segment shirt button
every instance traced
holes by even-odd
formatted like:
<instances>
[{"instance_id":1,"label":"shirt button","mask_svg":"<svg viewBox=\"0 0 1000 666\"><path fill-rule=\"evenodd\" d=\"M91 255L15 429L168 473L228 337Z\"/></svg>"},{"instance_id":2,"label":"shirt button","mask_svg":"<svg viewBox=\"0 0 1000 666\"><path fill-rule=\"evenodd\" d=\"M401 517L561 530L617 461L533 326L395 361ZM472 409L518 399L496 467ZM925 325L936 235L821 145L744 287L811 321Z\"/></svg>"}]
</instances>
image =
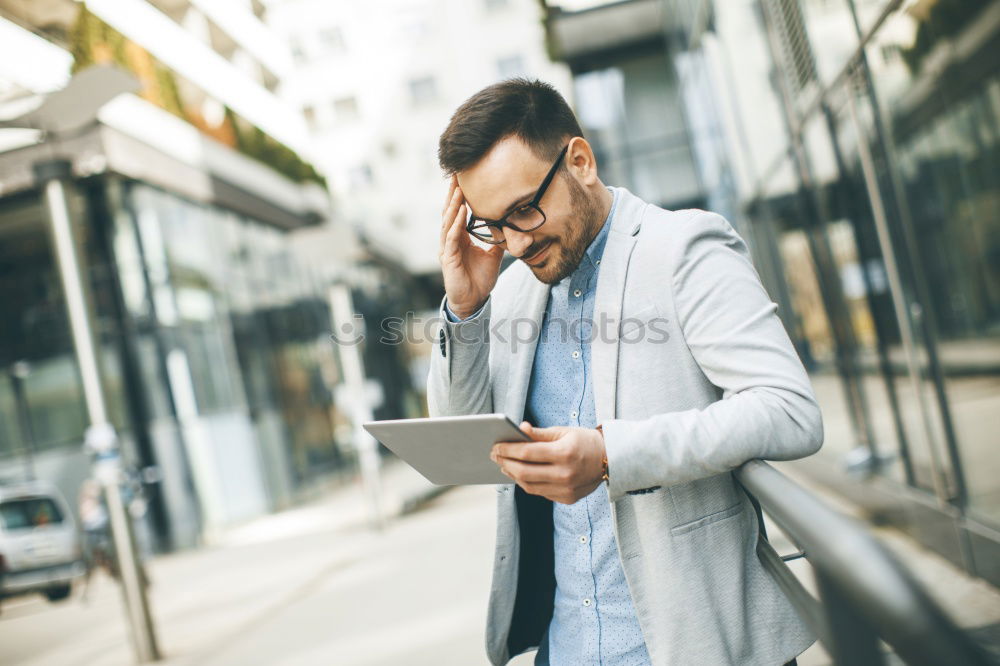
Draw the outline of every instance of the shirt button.
<instances>
[{"instance_id":1,"label":"shirt button","mask_svg":"<svg viewBox=\"0 0 1000 666\"><path fill-rule=\"evenodd\" d=\"M574 297L580 297L582 293L583 292L579 289L575 289L573 293Z\"/></svg>"},{"instance_id":2,"label":"shirt button","mask_svg":"<svg viewBox=\"0 0 1000 666\"><path fill-rule=\"evenodd\" d=\"M588 538L586 535L582 535L578 538L581 544L585 544L588 542Z\"/></svg>"},{"instance_id":3,"label":"shirt button","mask_svg":"<svg viewBox=\"0 0 1000 666\"><path fill-rule=\"evenodd\" d=\"M585 598L582 603L585 607L589 607L590 606L592 602L591 599L587 598Z\"/></svg>"},{"instance_id":4,"label":"shirt button","mask_svg":"<svg viewBox=\"0 0 1000 666\"><path fill-rule=\"evenodd\" d=\"M579 350L574 350L571 355L573 357L572 358L576 359L580 357L580 353Z\"/></svg>"},{"instance_id":5,"label":"shirt button","mask_svg":"<svg viewBox=\"0 0 1000 666\"><path fill-rule=\"evenodd\" d=\"M599 259L595 261L596 265L600 265L601 264L601 260Z\"/></svg>"},{"instance_id":6,"label":"shirt button","mask_svg":"<svg viewBox=\"0 0 1000 666\"><path fill-rule=\"evenodd\" d=\"M578 413L577 411L573 411L570 413L570 417L575 419L578 415Z\"/></svg>"}]
</instances>

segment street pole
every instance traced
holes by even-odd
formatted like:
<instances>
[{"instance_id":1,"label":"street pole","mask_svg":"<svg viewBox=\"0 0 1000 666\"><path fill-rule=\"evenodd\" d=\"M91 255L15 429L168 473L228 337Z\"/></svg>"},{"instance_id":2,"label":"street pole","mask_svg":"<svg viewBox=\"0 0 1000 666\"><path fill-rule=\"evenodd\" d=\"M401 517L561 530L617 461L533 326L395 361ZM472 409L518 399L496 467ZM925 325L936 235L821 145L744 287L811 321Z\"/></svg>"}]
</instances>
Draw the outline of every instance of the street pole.
<instances>
[{"instance_id":1,"label":"street pole","mask_svg":"<svg viewBox=\"0 0 1000 666\"><path fill-rule=\"evenodd\" d=\"M85 447L96 455L94 474L105 494L135 653L139 662L151 662L160 658L139 562L136 555L131 520L121 494L122 468L117 436L109 418L102 385L86 284L81 266L81 249L73 227L66 196L66 184L71 178L71 163L65 160L53 160L34 164L36 182L43 188L53 249L64 293L74 349L80 372L89 424L85 437Z\"/></svg>"},{"instance_id":2,"label":"street pole","mask_svg":"<svg viewBox=\"0 0 1000 666\"><path fill-rule=\"evenodd\" d=\"M28 480L36 480L36 476L34 463L35 441L35 436L24 384L30 373L30 364L26 361L22 360L14 363L9 370L9 375L17 409L20 437L25 458L25 475Z\"/></svg>"},{"instance_id":3,"label":"street pole","mask_svg":"<svg viewBox=\"0 0 1000 666\"><path fill-rule=\"evenodd\" d=\"M348 285L341 283L330 287L329 298L334 328L336 332L333 338L338 345L343 381L350 404L355 445L359 460L365 492L369 500L371 522L376 529L382 529L384 525L378 454L375 439L362 427L363 423L375 419L368 394L360 348L361 340L355 337L354 325L356 318Z\"/></svg>"}]
</instances>

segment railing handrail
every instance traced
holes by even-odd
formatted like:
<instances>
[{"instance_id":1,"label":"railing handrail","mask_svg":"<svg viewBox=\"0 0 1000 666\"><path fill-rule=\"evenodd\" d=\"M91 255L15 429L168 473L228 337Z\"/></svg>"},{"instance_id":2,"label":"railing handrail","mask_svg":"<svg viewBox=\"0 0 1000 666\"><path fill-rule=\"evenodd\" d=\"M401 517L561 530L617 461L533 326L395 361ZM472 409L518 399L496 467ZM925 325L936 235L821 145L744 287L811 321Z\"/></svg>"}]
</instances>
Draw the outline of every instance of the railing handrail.
<instances>
[{"instance_id":1,"label":"railing handrail","mask_svg":"<svg viewBox=\"0 0 1000 666\"><path fill-rule=\"evenodd\" d=\"M877 647L877 639L883 639L906 663L932 666L954 663L968 666L994 664L993 659L949 618L910 573L870 532L862 522L831 509L818 498L764 461L753 459L736 470L736 478L772 519L804 553L814 570L820 594L819 602L806 591L765 539L758 541L758 553L764 564L833 656L835 663L854 666L885 663Z\"/></svg>"}]
</instances>

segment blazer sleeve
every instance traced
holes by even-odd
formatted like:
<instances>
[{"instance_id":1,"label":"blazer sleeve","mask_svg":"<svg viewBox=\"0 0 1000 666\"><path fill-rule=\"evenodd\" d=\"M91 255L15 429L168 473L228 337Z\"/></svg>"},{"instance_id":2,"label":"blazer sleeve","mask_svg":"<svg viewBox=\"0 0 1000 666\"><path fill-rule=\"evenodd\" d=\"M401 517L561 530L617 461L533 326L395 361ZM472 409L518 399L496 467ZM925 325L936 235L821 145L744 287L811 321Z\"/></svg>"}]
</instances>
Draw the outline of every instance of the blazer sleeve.
<instances>
[{"instance_id":1,"label":"blazer sleeve","mask_svg":"<svg viewBox=\"0 0 1000 666\"><path fill-rule=\"evenodd\" d=\"M492 413L492 393L489 368L489 328L492 298L488 298L485 305L473 315L460 321L454 321L448 315L446 299L442 300L439 315L440 324L431 354L427 384L428 411L431 417Z\"/></svg>"},{"instance_id":2,"label":"blazer sleeve","mask_svg":"<svg viewBox=\"0 0 1000 666\"><path fill-rule=\"evenodd\" d=\"M672 287L677 320L689 350L709 381L720 389L723 397L705 408L661 414L642 420L610 420L602 422L609 467L609 494L613 500L632 490L683 483L729 471L751 459L791 460L818 452L823 440L822 419L809 379L781 322L752 265L745 243L722 216L704 212L679 225L677 250L673 255Z\"/></svg>"}]
</instances>

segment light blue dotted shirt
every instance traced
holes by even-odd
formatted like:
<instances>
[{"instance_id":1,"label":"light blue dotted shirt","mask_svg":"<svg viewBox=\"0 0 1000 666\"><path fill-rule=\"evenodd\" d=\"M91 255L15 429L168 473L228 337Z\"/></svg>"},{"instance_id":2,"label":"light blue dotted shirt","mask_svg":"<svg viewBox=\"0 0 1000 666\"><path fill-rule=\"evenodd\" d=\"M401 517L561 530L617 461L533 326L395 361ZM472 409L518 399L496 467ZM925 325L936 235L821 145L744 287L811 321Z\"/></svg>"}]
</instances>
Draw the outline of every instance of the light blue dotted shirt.
<instances>
[{"instance_id":1,"label":"light blue dotted shirt","mask_svg":"<svg viewBox=\"0 0 1000 666\"><path fill-rule=\"evenodd\" d=\"M553 503L555 569L556 587L553 616L548 633L548 663L552 666L637 666L651 664L631 600L616 544L606 484L601 483L591 494L571 505ZM573 273L551 287L533 364L524 419L537 426L578 426L590 428L597 427L590 360L590 341L598 270L619 195L615 193L610 214Z\"/></svg>"}]
</instances>

